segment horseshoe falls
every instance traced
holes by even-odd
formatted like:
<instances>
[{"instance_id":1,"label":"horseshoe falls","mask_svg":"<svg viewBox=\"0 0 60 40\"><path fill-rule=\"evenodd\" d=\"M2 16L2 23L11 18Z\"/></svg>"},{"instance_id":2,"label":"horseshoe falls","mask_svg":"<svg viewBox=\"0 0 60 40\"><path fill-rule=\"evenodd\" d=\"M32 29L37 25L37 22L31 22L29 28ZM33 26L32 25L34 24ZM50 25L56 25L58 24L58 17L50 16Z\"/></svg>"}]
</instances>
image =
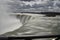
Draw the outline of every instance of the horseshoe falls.
<instances>
[{"instance_id":1,"label":"horseshoe falls","mask_svg":"<svg viewBox=\"0 0 60 40\"><path fill-rule=\"evenodd\" d=\"M19 16L14 16L16 19L18 19L20 24L19 25L21 25L21 26L11 31L9 31L3 34L1 36L5 36L5 37L8 36L9 37L9 36L33 36L36 35L37 36L37 35L53 35L53 34L60 34L59 30L60 30L60 27L59 27L60 26L60 16L56 16L56 17L44 17L45 16L40 14L39 15L36 15L34 16L34 14L31 15L19 15ZM37 40L45 40L45 39L37 39ZM12 28L16 28L12 26ZM36 40L36 39L33 39L33 40ZM49 40L52 40L52 39L49 39ZM15 25L17 25L16 23ZM46 40L48 40L47 38ZM32 15L33 15L33 16ZM14 20L13 20L14 21ZM22 24L22 25L21 24ZM16 26L17 27L17 26ZM10 30L11 30L11 29Z\"/></svg>"},{"instance_id":2,"label":"horseshoe falls","mask_svg":"<svg viewBox=\"0 0 60 40\"><path fill-rule=\"evenodd\" d=\"M17 16L15 17L21 21L19 22L23 25L21 27L12 31L6 32L8 33L3 34L3 36L14 36L27 35L45 35L56 34L60 34L59 32L60 28L59 29L60 20L60 16L52 17L44 17L44 15L37 15L33 16L29 15L19 15L21 16ZM32 15L34 15L33 13ZM14 20L13 19L13 21L14 21Z\"/></svg>"}]
</instances>

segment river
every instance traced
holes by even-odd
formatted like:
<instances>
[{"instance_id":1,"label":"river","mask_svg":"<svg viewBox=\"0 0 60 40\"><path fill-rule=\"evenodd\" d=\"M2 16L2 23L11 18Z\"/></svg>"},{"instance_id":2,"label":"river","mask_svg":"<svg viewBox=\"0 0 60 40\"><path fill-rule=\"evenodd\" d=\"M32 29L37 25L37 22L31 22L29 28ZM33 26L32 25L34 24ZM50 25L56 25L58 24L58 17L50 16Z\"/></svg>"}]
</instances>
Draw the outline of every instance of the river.
<instances>
[{"instance_id":1,"label":"river","mask_svg":"<svg viewBox=\"0 0 60 40\"><path fill-rule=\"evenodd\" d=\"M2 24L4 27L1 27L1 33L3 33L3 34L1 34L2 36L21 36L22 35L28 36L28 35L31 36L31 35L52 35L52 34L60 34L59 30L60 30L60 16L56 16L56 17L46 17L43 15L40 14L39 15L35 15L35 16L33 15L33 16L29 16L29 15L21 15L19 17L13 16L10 15L10 18L9 17L8 18L6 17L6 19L4 19L2 23L4 23ZM5 32L4 34L3 32ZM43 40L45 40L44 38ZM7 19L9 19L7 20ZM6 30L4 31L4 30ZM4 25L3 24L4 24ZM7 24L8 24L8 25ZM5 26L6 25L6 26Z\"/></svg>"}]
</instances>

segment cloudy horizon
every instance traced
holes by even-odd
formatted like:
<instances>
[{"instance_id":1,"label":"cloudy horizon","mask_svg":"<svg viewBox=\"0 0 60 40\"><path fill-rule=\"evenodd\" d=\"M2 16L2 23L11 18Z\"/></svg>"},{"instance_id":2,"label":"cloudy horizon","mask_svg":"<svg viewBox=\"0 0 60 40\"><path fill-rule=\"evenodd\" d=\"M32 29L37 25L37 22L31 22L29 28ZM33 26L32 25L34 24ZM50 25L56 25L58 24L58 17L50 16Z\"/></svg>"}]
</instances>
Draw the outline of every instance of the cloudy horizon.
<instances>
[{"instance_id":1,"label":"cloudy horizon","mask_svg":"<svg viewBox=\"0 0 60 40\"><path fill-rule=\"evenodd\" d=\"M22 12L27 11L53 11L60 12L60 2L55 0L56 1L50 0L1 0L0 3L0 5L3 5L4 7L5 8L6 7L5 11L6 10L8 12L18 13L22 11Z\"/></svg>"},{"instance_id":2,"label":"cloudy horizon","mask_svg":"<svg viewBox=\"0 0 60 40\"><path fill-rule=\"evenodd\" d=\"M27 10L32 11L51 11L52 10L57 12L58 11L59 13L60 7L60 2L59 1L55 1L51 0L53 1L49 0L12 0L6 4L10 5L10 7L9 5L10 11L15 13L16 12L17 13L18 11L18 13L22 11L24 12L25 11L29 11Z\"/></svg>"}]
</instances>

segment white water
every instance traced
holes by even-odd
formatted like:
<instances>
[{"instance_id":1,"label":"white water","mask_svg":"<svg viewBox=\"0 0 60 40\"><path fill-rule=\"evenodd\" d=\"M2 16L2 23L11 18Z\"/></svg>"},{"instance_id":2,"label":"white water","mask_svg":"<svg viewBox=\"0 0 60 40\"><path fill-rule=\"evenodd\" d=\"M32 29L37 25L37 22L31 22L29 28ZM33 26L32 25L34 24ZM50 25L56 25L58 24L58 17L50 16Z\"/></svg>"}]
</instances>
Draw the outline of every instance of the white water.
<instances>
[{"instance_id":1,"label":"white water","mask_svg":"<svg viewBox=\"0 0 60 40\"><path fill-rule=\"evenodd\" d=\"M7 15L9 14L4 14L3 16L3 12L0 17L0 34L6 33L6 32L14 30L18 28L23 24L20 23L20 19L19 21L16 17L12 16Z\"/></svg>"},{"instance_id":2,"label":"white water","mask_svg":"<svg viewBox=\"0 0 60 40\"><path fill-rule=\"evenodd\" d=\"M21 14L20 19L21 22L19 23L21 23L25 26L22 25L22 27L14 30L12 31L10 31L4 34L3 36L23 36L23 35L27 36L38 35L38 36L41 35L47 35L56 34L60 34L59 29L60 31L59 23L60 25L60 16L52 17L41 17L41 15L39 16L30 16L32 17L29 16L24 15L23 17ZM53 40L51 39L32 39L35 40ZM29 17L30 17L29 21L28 20ZM27 20L28 22L27 23L26 22ZM13 28L15 28L14 26ZM26 23L26 24L25 24L24 23ZM23 23L22 23L22 22L23 22Z\"/></svg>"},{"instance_id":3,"label":"white water","mask_svg":"<svg viewBox=\"0 0 60 40\"><path fill-rule=\"evenodd\" d=\"M22 22L19 22L23 24L22 27L15 30L4 35L8 36L6 35L8 35L12 36L13 35L19 36L20 35L43 35L56 34L56 33L59 34L59 28L58 30L60 22L60 20L59 22L60 18L58 16L56 17L47 17L35 16L30 16L32 17L25 15L23 17L21 14L20 19L20 21ZM28 19L29 17L30 17L29 22ZM56 29L57 29L57 30L56 31ZM11 32L11 35L10 34Z\"/></svg>"},{"instance_id":4,"label":"white water","mask_svg":"<svg viewBox=\"0 0 60 40\"><path fill-rule=\"evenodd\" d=\"M0 35L9 31L15 30L16 29L20 27L21 25L20 20L19 20L14 16L10 16L9 11L8 13L9 9L7 4L6 3L10 0L0 0Z\"/></svg>"}]
</instances>

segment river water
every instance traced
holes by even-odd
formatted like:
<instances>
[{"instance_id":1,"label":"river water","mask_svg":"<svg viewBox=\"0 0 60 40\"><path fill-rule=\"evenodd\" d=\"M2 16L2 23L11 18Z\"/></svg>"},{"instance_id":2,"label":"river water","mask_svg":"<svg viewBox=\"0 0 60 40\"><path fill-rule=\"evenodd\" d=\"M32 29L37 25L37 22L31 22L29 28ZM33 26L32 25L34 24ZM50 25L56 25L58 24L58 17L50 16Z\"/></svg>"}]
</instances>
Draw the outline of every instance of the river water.
<instances>
[{"instance_id":1,"label":"river water","mask_svg":"<svg viewBox=\"0 0 60 40\"><path fill-rule=\"evenodd\" d=\"M60 34L60 31L59 31L60 30L60 16L56 16L56 17L46 17L44 15L41 15L39 14L39 15L35 15L35 16L33 15L33 16L28 16L28 15L21 15L19 17L13 16L10 15L10 18L9 17L5 19L5 21L3 20L3 22L4 24L1 24L7 27L4 27L4 30L2 30L3 28L1 30L2 34L1 34L2 36L21 36L22 35L28 36L28 35L31 36L31 35L52 35L52 34ZM44 38L43 40L45 40ZM48 40L47 38L46 40ZM49 40L51 40L50 38ZM6 30L6 31L3 31ZM5 33L2 33L5 32ZM10 20L10 22L9 21ZM9 19L8 18L9 18ZM8 20L7 19L8 19ZM5 25L4 24L5 24ZM8 25L7 24L8 24ZM35 39L34 39L35 40ZM42 40L42 39L41 39Z\"/></svg>"}]
</instances>

